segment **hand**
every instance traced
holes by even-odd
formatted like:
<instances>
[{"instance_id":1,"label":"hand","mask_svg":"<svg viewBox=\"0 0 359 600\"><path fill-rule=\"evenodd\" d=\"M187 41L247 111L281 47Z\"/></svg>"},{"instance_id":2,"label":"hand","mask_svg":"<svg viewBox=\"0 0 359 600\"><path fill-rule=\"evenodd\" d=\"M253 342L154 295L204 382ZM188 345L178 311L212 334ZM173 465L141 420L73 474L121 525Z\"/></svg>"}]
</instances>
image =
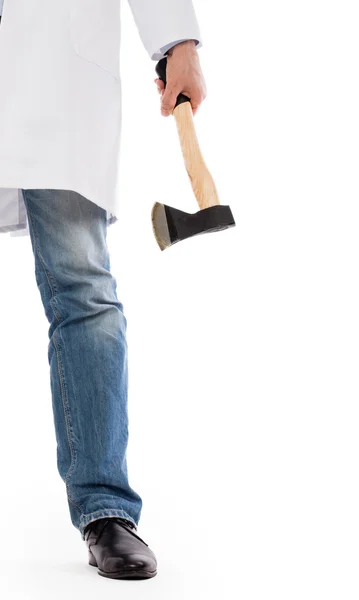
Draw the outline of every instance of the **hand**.
<instances>
[{"instance_id":1,"label":"hand","mask_svg":"<svg viewBox=\"0 0 359 600\"><path fill-rule=\"evenodd\" d=\"M170 49L167 57L166 78L166 87L161 79L157 78L153 81L157 84L158 91L161 96L161 115L168 116L172 114L179 94L182 93L190 99L193 115L197 113L199 106L206 97L207 93L205 80L201 68L195 42L192 39L178 44Z\"/></svg>"}]
</instances>

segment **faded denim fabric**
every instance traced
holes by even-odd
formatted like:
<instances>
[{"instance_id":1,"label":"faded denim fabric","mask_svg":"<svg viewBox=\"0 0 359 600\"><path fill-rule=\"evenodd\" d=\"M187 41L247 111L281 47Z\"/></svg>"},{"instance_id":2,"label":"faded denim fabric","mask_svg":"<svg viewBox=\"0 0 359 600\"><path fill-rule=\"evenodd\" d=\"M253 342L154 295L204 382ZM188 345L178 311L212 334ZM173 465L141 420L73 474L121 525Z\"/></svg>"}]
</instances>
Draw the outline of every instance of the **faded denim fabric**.
<instances>
[{"instance_id":1,"label":"faded denim fabric","mask_svg":"<svg viewBox=\"0 0 359 600\"><path fill-rule=\"evenodd\" d=\"M117 298L117 283L110 271L110 258L106 238L107 232L106 211L76 192L63 190L39 189L22 190L28 217L31 241L35 262L35 277L49 326L48 356L54 420L57 444L57 469L65 484L71 520L84 539L84 529L89 522L108 516L125 518L138 525L142 507L142 499L129 485L126 456L128 440L128 357L126 334L127 323L122 303Z\"/></svg>"}]
</instances>

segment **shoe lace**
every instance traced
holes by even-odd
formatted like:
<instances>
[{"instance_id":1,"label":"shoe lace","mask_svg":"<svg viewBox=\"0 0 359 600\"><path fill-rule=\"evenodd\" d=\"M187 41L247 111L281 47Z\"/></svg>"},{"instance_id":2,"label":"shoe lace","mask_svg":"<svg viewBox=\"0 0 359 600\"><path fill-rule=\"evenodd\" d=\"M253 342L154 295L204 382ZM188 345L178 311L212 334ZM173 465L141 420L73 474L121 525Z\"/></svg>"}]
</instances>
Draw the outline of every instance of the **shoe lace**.
<instances>
[{"instance_id":1,"label":"shoe lace","mask_svg":"<svg viewBox=\"0 0 359 600\"><path fill-rule=\"evenodd\" d=\"M130 533L133 535L147 546L149 545L137 534L137 527L130 521L124 518L123 518L116 517L112 519L130 528Z\"/></svg>"}]
</instances>

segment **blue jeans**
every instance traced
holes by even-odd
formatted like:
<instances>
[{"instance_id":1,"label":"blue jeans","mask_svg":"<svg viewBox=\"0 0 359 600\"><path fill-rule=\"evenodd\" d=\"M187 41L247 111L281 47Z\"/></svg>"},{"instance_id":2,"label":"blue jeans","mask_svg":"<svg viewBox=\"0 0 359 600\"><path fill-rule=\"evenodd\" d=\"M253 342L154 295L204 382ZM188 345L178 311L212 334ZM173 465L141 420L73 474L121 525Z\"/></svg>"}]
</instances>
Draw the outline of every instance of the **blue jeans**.
<instances>
[{"instance_id":1,"label":"blue jeans","mask_svg":"<svg viewBox=\"0 0 359 600\"><path fill-rule=\"evenodd\" d=\"M66 486L67 499L72 523L80 532L84 541L84 528L91 521L109 516L126 518L137 526L142 508L142 499L129 485L126 456L128 440L128 356L126 336L127 321L116 293L117 282L110 270L110 259L106 238L107 232L106 211L76 192L63 190L22 189L28 217L30 237L35 261L35 276L47 319L50 323L48 353L53 414L57 444L57 469Z\"/></svg>"}]
</instances>

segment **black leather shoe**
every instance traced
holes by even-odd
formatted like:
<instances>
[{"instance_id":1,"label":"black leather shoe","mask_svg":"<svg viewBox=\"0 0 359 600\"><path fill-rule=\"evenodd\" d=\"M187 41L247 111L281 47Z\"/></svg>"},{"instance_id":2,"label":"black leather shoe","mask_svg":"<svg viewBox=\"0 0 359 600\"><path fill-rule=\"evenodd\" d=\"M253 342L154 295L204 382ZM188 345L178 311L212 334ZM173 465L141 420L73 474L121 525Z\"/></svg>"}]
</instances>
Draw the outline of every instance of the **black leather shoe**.
<instances>
[{"instance_id":1,"label":"black leather shoe","mask_svg":"<svg viewBox=\"0 0 359 600\"><path fill-rule=\"evenodd\" d=\"M89 551L89 564L98 568L98 574L102 576L117 579L145 579L153 577L157 574L157 563L155 555L146 542L139 537L135 525L127 519L116 517L96 519L88 525L84 531L85 540Z\"/></svg>"}]
</instances>

